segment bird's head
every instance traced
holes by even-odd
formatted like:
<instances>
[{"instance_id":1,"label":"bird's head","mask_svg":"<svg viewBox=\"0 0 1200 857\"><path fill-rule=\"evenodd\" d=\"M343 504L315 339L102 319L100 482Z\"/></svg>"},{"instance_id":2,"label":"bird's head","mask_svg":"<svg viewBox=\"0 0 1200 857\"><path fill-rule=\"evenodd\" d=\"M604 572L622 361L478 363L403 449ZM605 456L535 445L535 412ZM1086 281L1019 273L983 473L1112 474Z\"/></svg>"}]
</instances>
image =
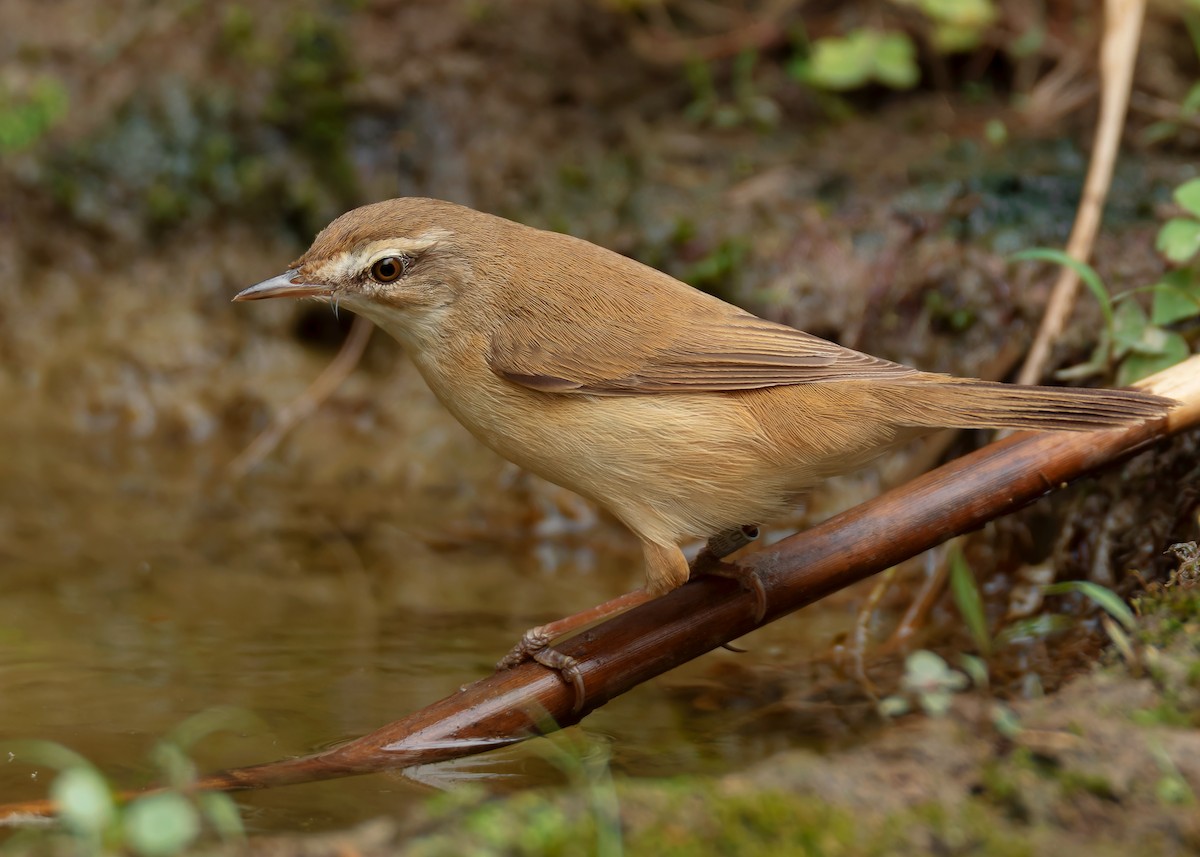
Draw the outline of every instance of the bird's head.
<instances>
[{"instance_id":1,"label":"bird's head","mask_svg":"<svg viewBox=\"0 0 1200 857\"><path fill-rule=\"evenodd\" d=\"M317 236L310 248L283 273L240 291L232 300L245 301L279 297L323 299L366 316L389 329L412 327L450 304L471 279L473 254L471 248L488 225L471 222L487 216L448 202L419 198L399 198L357 208L336 219Z\"/></svg>"}]
</instances>

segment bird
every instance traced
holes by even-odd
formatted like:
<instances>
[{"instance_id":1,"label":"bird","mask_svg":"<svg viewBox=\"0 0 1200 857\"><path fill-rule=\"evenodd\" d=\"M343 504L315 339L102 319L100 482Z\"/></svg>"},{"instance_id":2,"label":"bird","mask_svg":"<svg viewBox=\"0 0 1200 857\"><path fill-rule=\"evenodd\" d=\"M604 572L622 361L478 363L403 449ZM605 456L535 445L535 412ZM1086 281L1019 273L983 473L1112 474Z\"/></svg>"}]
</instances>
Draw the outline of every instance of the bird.
<instances>
[{"instance_id":1,"label":"bird","mask_svg":"<svg viewBox=\"0 0 1200 857\"><path fill-rule=\"evenodd\" d=\"M752 314L633 259L570 235L542 230L446 201L408 196L358 207L333 220L285 272L238 292L235 302L274 298L316 298L365 316L400 342L441 404L482 443L521 467L602 505L639 539L647 585L603 606L529 631L498 666L506 668L529 658L561 672L583 698L577 663L553 649L552 641L579 624L670 591L701 570L736 578L755 592L756 620L762 620L766 599L755 575L723 558L756 536L757 526L779 516L822 480L854 470L909 439L943 427L1086 431L1134 424L1164 416L1174 401L1136 390L1021 386L928 372L860 352ZM692 565L682 547L700 538L708 542Z\"/></svg>"}]
</instances>

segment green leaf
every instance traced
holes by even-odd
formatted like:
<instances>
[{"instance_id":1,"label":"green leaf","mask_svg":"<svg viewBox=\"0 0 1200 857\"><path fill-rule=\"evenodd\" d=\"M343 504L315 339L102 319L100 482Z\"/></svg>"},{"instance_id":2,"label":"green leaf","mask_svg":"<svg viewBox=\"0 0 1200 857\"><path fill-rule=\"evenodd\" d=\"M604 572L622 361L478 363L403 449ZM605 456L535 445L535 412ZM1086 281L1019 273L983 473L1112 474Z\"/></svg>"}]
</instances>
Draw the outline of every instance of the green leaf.
<instances>
[{"instance_id":1,"label":"green leaf","mask_svg":"<svg viewBox=\"0 0 1200 857\"><path fill-rule=\"evenodd\" d=\"M1162 335L1161 353L1154 354L1136 353L1132 354L1122 361L1117 374L1117 385L1126 386L1136 381L1180 363L1190 355L1190 348L1186 339L1178 333L1161 331Z\"/></svg>"},{"instance_id":2,"label":"green leaf","mask_svg":"<svg viewBox=\"0 0 1200 857\"><path fill-rule=\"evenodd\" d=\"M909 654L905 660L905 672L904 681L906 686L914 690L924 690L930 687L938 687L943 685L949 676L953 676L953 671L942 657L933 652L926 650L918 650Z\"/></svg>"},{"instance_id":3,"label":"green leaf","mask_svg":"<svg viewBox=\"0 0 1200 857\"><path fill-rule=\"evenodd\" d=\"M1156 248L1174 263L1185 263L1200 251L1200 221L1187 218L1172 218L1165 223L1158 233Z\"/></svg>"},{"instance_id":4,"label":"green leaf","mask_svg":"<svg viewBox=\"0 0 1200 857\"><path fill-rule=\"evenodd\" d=\"M193 746L214 733L223 732L244 732L265 731L267 727L262 719L249 710L233 706L221 706L210 707L190 716L172 730L164 740L185 750Z\"/></svg>"},{"instance_id":5,"label":"green leaf","mask_svg":"<svg viewBox=\"0 0 1200 857\"><path fill-rule=\"evenodd\" d=\"M238 805L229 794L218 792L206 792L199 794L196 798L201 811L208 823L223 839L239 839L244 837L245 833Z\"/></svg>"},{"instance_id":6,"label":"green leaf","mask_svg":"<svg viewBox=\"0 0 1200 857\"><path fill-rule=\"evenodd\" d=\"M1043 586L1043 592L1048 595L1058 595L1076 593L1083 594L1119 622L1127 630L1134 630L1137 624L1134 615L1128 605L1112 590L1090 581L1067 581Z\"/></svg>"},{"instance_id":7,"label":"green leaf","mask_svg":"<svg viewBox=\"0 0 1200 857\"><path fill-rule=\"evenodd\" d=\"M138 798L129 805L124 814L124 823L126 839L131 850L143 857L166 857L179 853L200 834L200 821L196 808L181 794L174 792L165 792Z\"/></svg>"},{"instance_id":8,"label":"green leaf","mask_svg":"<svg viewBox=\"0 0 1200 857\"><path fill-rule=\"evenodd\" d=\"M155 745L151 755L155 763L163 771L163 779L172 787L181 789L196 779L197 772L195 764L187 755L181 747L168 740L164 740Z\"/></svg>"},{"instance_id":9,"label":"green leaf","mask_svg":"<svg viewBox=\"0 0 1200 857\"><path fill-rule=\"evenodd\" d=\"M1019 642L1025 642L1042 639L1056 633L1075 627L1076 623L1072 617L1060 614L1040 614L1036 616L1014 622L1002 630L997 636L996 641L1001 646Z\"/></svg>"},{"instance_id":10,"label":"green leaf","mask_svg":"<svg viewBox=\"0 0 1200 857\"><path fill-rule=\"evenodd\" d=\"M1175 189L1173 196L1176 202L1191 214L1200 217L1200 178L1196 178L1186 182Z\"/></svg>"},{"instance_id":11,"label":"green leaf","mask_svg":"<svg viewBox=\"0 0 1200 857\"><path fill-rule=\"evenodd\" d=\"M874 81L896 89L908 89L919 81L919 67L916 61L914 46L908 34L897 32L880 32L859 28L840 38L832 37L816 40L806 61L794 64L789 71L812 85L826 90L843 91L860 88Z\"/></svg>"},{"instance_id":12,"label":"green leaf","mask_svg":"<svg viewBox=\"0 0 1200 857\"><path fill-rule=\"evenodd\" d=\"M843 38L823 38L814 42L807 69L808 82L821 88L839 91L860 88L868 82L874 67L874 56L879 40L868 31L858 30Z\"/></svg>"},{"instance_id":13,"label":"green leaf","mask_svg":"<svg viewBox=\"0 0 1200 857\"><path fill-rule=\"evenodd\" d=\"M1038 23L1033 23L1019 36L1008 44L1006 52L1015 59L1023 59L1041 51L1046 39L1046 31L1044 26Z\"/></svg>"},{"instance_id":14,"label":"green leaf","mask_svg":"<svg viewBox=\"0 0 1200 857\"><path fill-rule=\"evenodd\" d=\"M1162 120L1152 123L1145 127L1140 136L1143 145L1150 146L1173 138L1179 133L1180 127L1178 122Z\"/></svg>"},{"instance_id":15,"label":"green leaf","mask_svg":"<svg viewBox=\"0 0 1200 857\"><path fill-rule=\"evenodd\" d=\"M50 766L62 772L77 767L91 767L90 762L82 755L56 742L38 739L7 741L0 743L0 747L9 757L11 761L19 761L23 763Z\"/></svg>"},{"instance_id":16,"label":"green leaf","mask_svg":"<svg viewBox=\"0 0 1200 857\"><path fill-rule=\"evenodd\" d=\"M1092 354L1086 362L1062 369L1054 373L1056 378L1062 380L1074 380L1106 374L1110 368L1112 345L1110 330L1103 330Z\"/></svg>"},{"instance_id":17,"label":"green leaf","mask_svg":"<svg viewBox=\"0 0 1200 857\"><path fill-rule=\"evenodd\" d=\"M1200 275L1195 271L1184 268L1169 271L1158 283L1151 287L1154 294L1150 321L1158 325L1165 325L1183 319L1200 315Z\"/></svg>"},{"instance_id":18,"label":"green leaf","mask_svg":"<svg viewBox=\"0 0 1200 857\"><path fill-rule=\"evenodd\" d=\"M960 26L981 29L991 24L997 16L997 10L993 0L918 0L917 4L921 11L936 22L955 24Z\"/></svg>"},{"instance_id":19,"label":"green leaf","mask_svg":"<svg viewBox=\"0 0 1200 857\"><path fill-rule=\"evenodd\" d=\"M1116 303L1113 319L1113 336L1116 356L1120 358L1142 346L1145 332L1149 322L1145 312L1135 299L1126 299Z\"/></svg>"},{"instance_id":20,"label":"green leaf","mask_svg":"<svg viewBox=\"0 0 1200 857\"><path fill-rule=\"evenodd\" d=\"M1001 703L995 703L991 711L993 727L1003 736L1010 739L1014 739L1023 731L1019 718L1011 709Z\"/></svg>"},{"instance_id":21,"label":"green leaf","mask_svg":"<svg viewBox=\"0 0 1200 857\"><path fill-rule=\"evenodd\" d=\"M961 667L971 680L974 687L981 688L987 688L989 684L989 672L987 664L983 659L967 653L960 653L959 658Z\"/></svg>"},{"instance_id":22,"label":"green leaf","mask_svg":"<svg viewBox=\"0 0 1200 857\"><path fill-rule=\"evenodd\" d=\"M987 29L997 17L997 10L992 0L922 0L919 4L922 11L932 19L933 27L931 40L935 49L941 53L951 53L971 50L979 45Z\"/></svg>"},{"instance_id":23,"label":"green leaf","mask_svg":"<svg viewBox=\"0 0 1200 857\"><path fill-rule=\"evenodd\" d=\"M934 26L931 39L934 49L939 53L944 54L961 53L973 50L980 44L983 36L983 31L973 26L965 26L954 24L940 24Z\"/></svg>"},{"instance_id":24,"label":"green leaf","mask_svg":"<svg viewBox=\"0 0 1200 857\"><path fill-rule=\"evenodd\" d=\"M1184 98L1181 102L1180 107L1181 113L1185 116L1190 116L1200 111L1200 82L1193 84Z\"/></svg>"},{"instance_id":25,"label":"green leaf","mask_svg":"<svg viewBox=\"0 0 1200 857\"><path fill-rule=\"evenodd\" d=\"M69 104L67 91L61 82L52 78L41 78L25 91L13 92L10 85L0 88L0 155L29 148L40 140L67 115Z\"/></svg>"},{"instance_id":26,"label":"green leaf","mask_svg":"<svg viewBox=\"0 0 1200 857\"><path fill-rule=\"evenodd\" d=\"M1097 272L1089 265L1075 259L1063 251L1049 248L1033 248L1015 253L1011 258L1016 261L1045 261L1055 263L1069 268L1075 272L1092 293L1098 302L1106 321L1106 326L1111 329L1113 325L1113 306L1109 294Z\"/></svg>"},{"instance_id":27,"label":"green leaf","mask_svg":"<svg viewBox=\"0 0 1200 857\"><path fill-rule=\"evenodd\" d=\"M987 121L985 125L984 135L989 144L996 146L1001 146L1008 140L1008 131L1007 127L1002 120L993 118Z\"/></svg>"},{"instance_id":28,"label":"green leaf","mask_svg":"<svg viewBox=\"0 0 1200 857\"><path fill-rule=\"evenodd\" d=\"M905 662L905 672L902 685L908 693L915 696L926 713L931 716L942 716L949 710L953 693L965 689L969 683L967 676L950 668L943 658L932 652L920 650L909 655Z\"/></svg>"},{"instance_id":29,"label":"green leaf","mask_svg":"<svg viewBox=\"0 0 1200 857\"><path fill-rule=\"evenodd\" d=\"M1132 348L1135 354L1143 356L1159 356L1165 353L1169 339L1169 333L1160 327L1148 323L1143 330L1141 340Z\"/></svg>"},{"instance_id":30,"label":"green leaf","mask_svg":"<svg viewBox=\"0 0 1200 857\"><path fill-rule=\"evenodd\" d=\"M108 783L95 769L88 765L69 768L55 779L50 791L51 797L59 807L59 814L65 826L72 830L98 836L111 824L116 814L116 808Z\"/></svg>"},{"instance_id":31,"label":"green leaf","mask_svg":"<svg viewBox=\"0 0 1200 857\"><path fill-rule=\"evenodd\" d=\"M979 651L985 654L990 653L991 641L982 600L973 573L962 554L961 550L956 547L951 550L950 557L951 574L950 579L951 589L956 605L966 624Z\"/></svg>"},{"instance_id":32,"label":"green leaf","mask_svg":"<svg viewBox=\"0 0 1200 857\"><path fill-rule=\"evenodd\" d=\"M944 717L949 711L953 700L953 695L950 691L939 689L928 691L918 695L918 701L927 715L934 718Z\"/></svg>"},{"instance_id":33,"label":"green leaf","mask_svg":"<svg viewBox=\"0 0 1200 857\"><path fill-rule=\"evenodd\" d=\"M1173 805L1187 805L1195 803L1196 798L1186 780L1178 774L1163 776L1156 785L1155 792L1157 799L1164 804Z\"/></svg>"},{"instance_id":34,"label":"green leaf","mask_svg":"<svg viewBox=\"0 0 1200 857\"><path fill-rule=\"evenodd\" d=\"M912 41L905 33L887 33L880 37L873 61L874 77L881 83L893 89L909 89L917 84L920 74Z\"/></svg>"}]
</instances>

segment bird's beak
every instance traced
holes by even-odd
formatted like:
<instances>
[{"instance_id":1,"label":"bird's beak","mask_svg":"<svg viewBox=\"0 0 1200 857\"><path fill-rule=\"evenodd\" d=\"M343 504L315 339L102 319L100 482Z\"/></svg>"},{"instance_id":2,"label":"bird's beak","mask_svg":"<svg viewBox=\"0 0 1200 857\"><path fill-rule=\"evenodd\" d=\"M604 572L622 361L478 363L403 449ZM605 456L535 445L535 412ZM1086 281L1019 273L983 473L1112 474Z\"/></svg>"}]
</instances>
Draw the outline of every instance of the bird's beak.
<instances>
[{"instance_id":1,"label":"bird's beak","mask_svg":"<svg viewBox=\"0 0 1200 857\"><path fill-rule=\"evenodd\" d=\"M306 283L298 279L298 269L292 269L282 274L249 287L236 294L232 300L236 302L283 297L291 298L314 297L330 297L333 290L328 286Z\"/></svg>"}]
</instances>

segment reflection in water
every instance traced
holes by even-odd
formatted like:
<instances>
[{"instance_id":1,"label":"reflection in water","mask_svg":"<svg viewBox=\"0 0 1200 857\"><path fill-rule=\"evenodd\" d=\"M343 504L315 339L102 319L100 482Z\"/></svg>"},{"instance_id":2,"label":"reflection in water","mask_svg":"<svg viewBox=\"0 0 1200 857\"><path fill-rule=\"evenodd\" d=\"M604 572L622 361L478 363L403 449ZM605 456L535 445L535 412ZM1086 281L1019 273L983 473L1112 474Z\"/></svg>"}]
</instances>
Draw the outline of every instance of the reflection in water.
<instances>
[{"instance_id":1,"label":"reflection in water","mask_svg":"<svg viewBox=\"0 0 1200 857\"><path fill-rule=\"evenodd\" d=\"M62 742L92 759L121 786L140 786L156 774L146 755L155 742L191 715L214 706L233 706L255 714L262 726L209 737L193 750L202 770L295 756L372 730L483 676L526 627L614 596L641 581L637 547L611 523L588 521L589 527L541 524L553 532L540 541L497 501L499 522L474 522L455 547L431 546L423 536L452 532L470 517L439 517L436 501L423 509L368 478L338 487L310 479L302 467L268 468L233 486L219 474L231 451L102 442L11 427L5 443L22 453L0 459L0 546L5 584L0 611L0 739L41 738ZM337 826L392 810L428 791L468 780L505 788L562 777L535 749L517 746L474 760L422 769L409 776L379 775L239 796L257 829ZM720 717L708 716L704 736L680 699L673 700L654 682L589 717L585 730L611 740L614 768L633 774L671 774L743 764L778 744L728 736ZM808 623L792 622L752 637L750 656L720 652L674 675L700 677L721 659L796 656L796 632ZM0 802L42 796L52 774L3 755L0 766Z\"/></svg>"}]
</instances>

